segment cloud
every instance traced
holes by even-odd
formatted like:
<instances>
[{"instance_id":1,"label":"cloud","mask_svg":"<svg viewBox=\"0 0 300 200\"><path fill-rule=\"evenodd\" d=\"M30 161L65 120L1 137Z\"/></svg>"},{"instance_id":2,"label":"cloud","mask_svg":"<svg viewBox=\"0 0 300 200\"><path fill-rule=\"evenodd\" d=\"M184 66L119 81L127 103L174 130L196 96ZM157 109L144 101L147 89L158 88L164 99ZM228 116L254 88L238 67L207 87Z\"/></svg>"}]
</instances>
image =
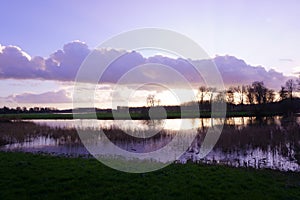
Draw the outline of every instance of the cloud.
<instances>
[{"instance_id":1,"label":"cloud","mask_svg":"<svg viewBox=\"0 0 300 200\"><path fill-rule=\"evenodd\" d=\"M6 98L7 100L18 103L47 103L45 104L54 103L70 103L72 100L69 96L65 90L58 90L60 91L52 92L48 92L39 94L27 93L20 94L16 95L12 95Z\"/></svg>"},{"instance_id":2,"label":"cloud","mask_svg":"<svg viewBox=\"0 0 300 200\"><path fill-rule=\"evenodd\" d=\"M294 62L294 60L292 59L286 58L282 58L278 60L281 62Z\"/></svg>"},{"instance_id":3,"label":"cloud","mask_svg":"<svg viewBox=\"0 0 300 200\"><path fill-rule=\"evenodd\" d=\"M173 84L179 86L184 84L180 78L176 78L178 74L189 82L195 84L199 84L203 83L203 79L197 72L191 64L192 63L196 64L204 69L209 69L213 61L222 75L225 85L251 84L254 81L264 81L267 86L272 88L277 89L290 77L288 77L272 69L268 71L263 67L259 66L253 66L249 65L244 61L233 56L218 56L210 60L199 60L193 61L180 58L170 58L159 55L147 58L145 58L139 53L134 51L130 52L120 51L112 49L102 49L93 51L84 43L80 41L74 41L64 45L62 49L56 51L46 58L38 56L32 57L18 47L14 46L0 46L0 78L5 79L9 78L22 79L38 79L68 81L74 81L78 70L81 64L88 55L92 52L96 61L106 62L112 58L117 58L114 62L110 63L109 68L106 70L101 78L101 82L117 83L121 78L124 84L129 84L149 82L160 82L168 84ZM86 81L88 81L90 76L94 75L94 70L90 70L89 74L86 75ZM138 71L137 66L143 66ZM173 74L169 72L173 68ZM169 69L164 67L168 65ZM291 59L283 59L286 61ZM126 78L122 77L126 74Z\"/></svg>"},{"instance_id":4,"label":"cloud","mask_svg":"<svg viewBox=\"0 0 300 200\"><path fill-rule=\"evenodd\" d=\"M34 78L35 74L32 66L30 61L31 57L20 49L19 47L13 46L3 46L5 47L1 47L0 60L0 77L3 78Z\"/></svg>"},{"instance_id":5,"label":"cloud","mask_svg":"<svg viewBox=\"0 0 300 200\"><path fill-rule=\"evenodd\" d=\"M82 42L78 41L74 41L65 45L64 46L62 50L59 50L54 53L45 61L46 66L46 70L48 71L47 77L51 79L67 81L72 80L74 79L79 68L84 59L85 59L90 52L90 50L86 44Z\"/></svg>"},{"instance_id":6,"label":"cloud","mask_svg":"<svg viewBox=\"0 0 300 200\"><path fill-rule=\"evenodd\" d=\"M268 72L264 67L258 66L254 67L245 63L245 61L236 58L232 56L217 56L214 61L220 72L226 85L231 85L250 84L254 81L263 81L265 84L267 86L274 89L278 89L282 85L291 77L284 76L283 73L278 72L271 68Z\"/></svg>"}]
</instances>

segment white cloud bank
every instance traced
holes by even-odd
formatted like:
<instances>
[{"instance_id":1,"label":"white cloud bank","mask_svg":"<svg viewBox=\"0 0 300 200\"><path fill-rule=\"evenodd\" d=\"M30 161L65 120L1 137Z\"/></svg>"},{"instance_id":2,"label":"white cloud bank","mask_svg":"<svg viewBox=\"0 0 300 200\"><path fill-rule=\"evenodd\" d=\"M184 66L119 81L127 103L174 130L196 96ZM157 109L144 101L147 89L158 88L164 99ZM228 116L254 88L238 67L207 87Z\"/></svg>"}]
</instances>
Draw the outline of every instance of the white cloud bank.
<instances>
[{"instance_id":1,"label":"white cloud bank","mask_svg":"<svg viewBox=\"0 0 300 200\"><path fill-rule=\"evenodd\" d=\"M72 101L71 97L68 94L66 90L58 90L60 91L48 92L38 94L30 93L25 93L16 95L12 95L6 98L8 101L8 99L14 102L19 103L28 103L32 104L36 103L40 104L41 103L47 104L56 103L71 103Z\"/></svg>"},{"instance_id":2,"label":"white cloud bank","mask_svg":"<svg viewBox=\"0 0 300 200\"><path fill-rule=\"evenodd\" d=\"M36 79L47 80L70 81L74 81L77 72L82 62L92 50L84 43L78 41L73 41L63 46L63 49L58 50L46 58L38 56L30 56L20 48L15 46L0 46L0 79L6 79L10 78L19 79ZM254 81L264 81L267 86L275 89L279 89L289 77L283 75L283 74L273 70L268 71L264 68L259 66L257 67L249 65L244 61L231 56L218 56L213 59L223 78L225 85L234 85L249 84ZM111 64L101 80L110 83L115 83L126 73L138 65L153 63L166 65L176 70L186 78L189 82L196 83L201 82L201 80L191 65L187 60L179 58L177 59L160 56L156 56L145 58L137 52L127 52ZM151 81L151 78L160 76L152 67L145 68L142 73L137 71L133 73L134 79L130 79L125 83L138 83L147 80ZM125 53L114 50L100 50L96 53L99 59L106 59L113 55ZM199 60L197 61L191 61L198 64L204 68L212 60ZM165 82L171 82L178 85L172 76L163 76Z\"/></svg>"}]
</instances>

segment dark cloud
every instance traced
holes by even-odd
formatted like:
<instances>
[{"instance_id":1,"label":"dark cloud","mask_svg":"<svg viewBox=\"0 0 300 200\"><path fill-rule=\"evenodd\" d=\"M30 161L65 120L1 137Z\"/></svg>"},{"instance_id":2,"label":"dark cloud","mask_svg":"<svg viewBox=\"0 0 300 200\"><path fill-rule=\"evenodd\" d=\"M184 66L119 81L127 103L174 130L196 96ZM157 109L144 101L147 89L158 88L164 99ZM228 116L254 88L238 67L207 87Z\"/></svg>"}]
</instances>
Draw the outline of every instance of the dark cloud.
<instances>
[{"instance_id":1,"label":"dark cloud","mask_svg":"<svg viewBox=\"0 0 300 200\"><path fill-rule=\"evenodd\" d=\"M134 51L130 52L102 49L93 51L93 56L95 56L95 63L98 60L106 61L118 57L115 61L110 64L108 69L104 73L101 79L102 82L115 83L125 74L131 73L128 78L123 80L126 84L143 82L148 81L156 81L181 85L180 81L173 74L169 74L167 69L159 71L157 66L168 66L176 71L184 77L188 82L198 84L203 82L202 78L193 67L191 63L196 64L203 69L210 69L213 60L219 70L223 78L225 85L251 84L254 81L264 81L267 86L272 88L277 89L289 78L274 70L267 70L259 65L255 67L247 64L243 60L230 56L218 56L210 60L199 60L193 61L180 58L176 59L160 56L154 56L146 59L142 55ZM84 60L92 51L85 43L78 41L74 41L63 46L63 49L56 51L47 58L37 56L32 58L19 48L14 46L0 46L0 78L31 79L41 79L65 81L74 81L78 70L81 64ZM134 70L135 66L145 65L142 71ZM93 69L86 76L86 81L88 81L90 75L93 75Z\"/></svg>"}]
</instances>

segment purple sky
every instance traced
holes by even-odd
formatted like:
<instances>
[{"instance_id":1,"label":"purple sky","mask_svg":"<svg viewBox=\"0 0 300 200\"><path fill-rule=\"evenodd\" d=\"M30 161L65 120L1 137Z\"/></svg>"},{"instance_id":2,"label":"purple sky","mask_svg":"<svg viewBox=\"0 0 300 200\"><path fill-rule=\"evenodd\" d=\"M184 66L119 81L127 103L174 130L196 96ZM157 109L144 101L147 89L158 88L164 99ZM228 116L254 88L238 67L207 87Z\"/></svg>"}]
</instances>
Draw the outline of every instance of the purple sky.
<instances>
[{"instance_id":1,"label":"purple sky","mask_svg":"<svg viewBox=\"0 0 300 200\"><path fill-rule=\"evenodd\" d=\"M243 1L239 0L215 1L169 1L111 1L47 0L43 1L29 0L25 1L17 0L9 1L1 1L0 6L1 10L0 25L0 50L9 45L17 46L32 57L39 56L45 59L71 41L78 40L85 42L91 49L112 36L128 30L145 27L155 27L169 29L183 34L195 41L206 50L210 56L221 55L231 55L243 60L251 66L262 66L268 70L273 69L286 75L291 75L295 72L300 71L300 21L300 2L296 0L278 1ZM52 91L55 95L64 93L60 90L71 87L71 82L69 85L59 79L50 81L39 81L34 77L24 77L32 80L13 80L1 77L0 84L2 91L0 98L5 99L10 96L31 93L40 94ZM9 68L6 73L16 73ZM24 86L24 82L29 85Z\"/></svg>"},{"instance_id":2,"label":"purple sky","mask_svg":"<svg viewBox=\"0 0 300 200\"><path fill-rule=\"evenodd\" d=\"M296 0L283 1L279 0L253 1L232 0L224 1L172 1L171 5L166 1L100 1L92 0L88 1L74 0L50 0L40 1L30 0L24 1L17 0L1 1L0 36L0 45L14 45L19 46L31 55L47 56L69 41L80 40L86 42L89 46L93 47L110 37L124 31L144 27L157 27L170 29L186 35L200 44L211 56L228 54L241 58L254 65L262 65L268 68L274 68L287 73L292 73L300 64L299 56L300 48L300 25L298 21L300 17L300 3Z\"/></svg>"}]
</instances>

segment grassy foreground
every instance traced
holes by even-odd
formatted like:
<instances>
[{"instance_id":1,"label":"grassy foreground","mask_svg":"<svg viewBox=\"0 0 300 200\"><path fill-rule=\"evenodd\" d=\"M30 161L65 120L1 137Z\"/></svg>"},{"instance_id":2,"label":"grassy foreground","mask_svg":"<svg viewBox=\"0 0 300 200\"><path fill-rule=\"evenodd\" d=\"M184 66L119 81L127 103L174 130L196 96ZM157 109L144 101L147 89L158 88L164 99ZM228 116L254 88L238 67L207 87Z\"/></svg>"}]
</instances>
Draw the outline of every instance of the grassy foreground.
<instances>
[{"instance_id":1,"label":"grassy foreground","mask_svg":"<svg viewBox=\"0 0 300 200\"><path fill-rule=\"evenodd\" d=\"M143 174L131 174L115 171L103 165L94 159L72 158L53 157L42 155L36 155L24 153L8 153L0 152L0 199L114 199L300 199L300 173L272 171L268 170L241 169L219 166L210 166L191 164L184 165L176 164L155 172Z\"/></svg>"}]
</instances>

